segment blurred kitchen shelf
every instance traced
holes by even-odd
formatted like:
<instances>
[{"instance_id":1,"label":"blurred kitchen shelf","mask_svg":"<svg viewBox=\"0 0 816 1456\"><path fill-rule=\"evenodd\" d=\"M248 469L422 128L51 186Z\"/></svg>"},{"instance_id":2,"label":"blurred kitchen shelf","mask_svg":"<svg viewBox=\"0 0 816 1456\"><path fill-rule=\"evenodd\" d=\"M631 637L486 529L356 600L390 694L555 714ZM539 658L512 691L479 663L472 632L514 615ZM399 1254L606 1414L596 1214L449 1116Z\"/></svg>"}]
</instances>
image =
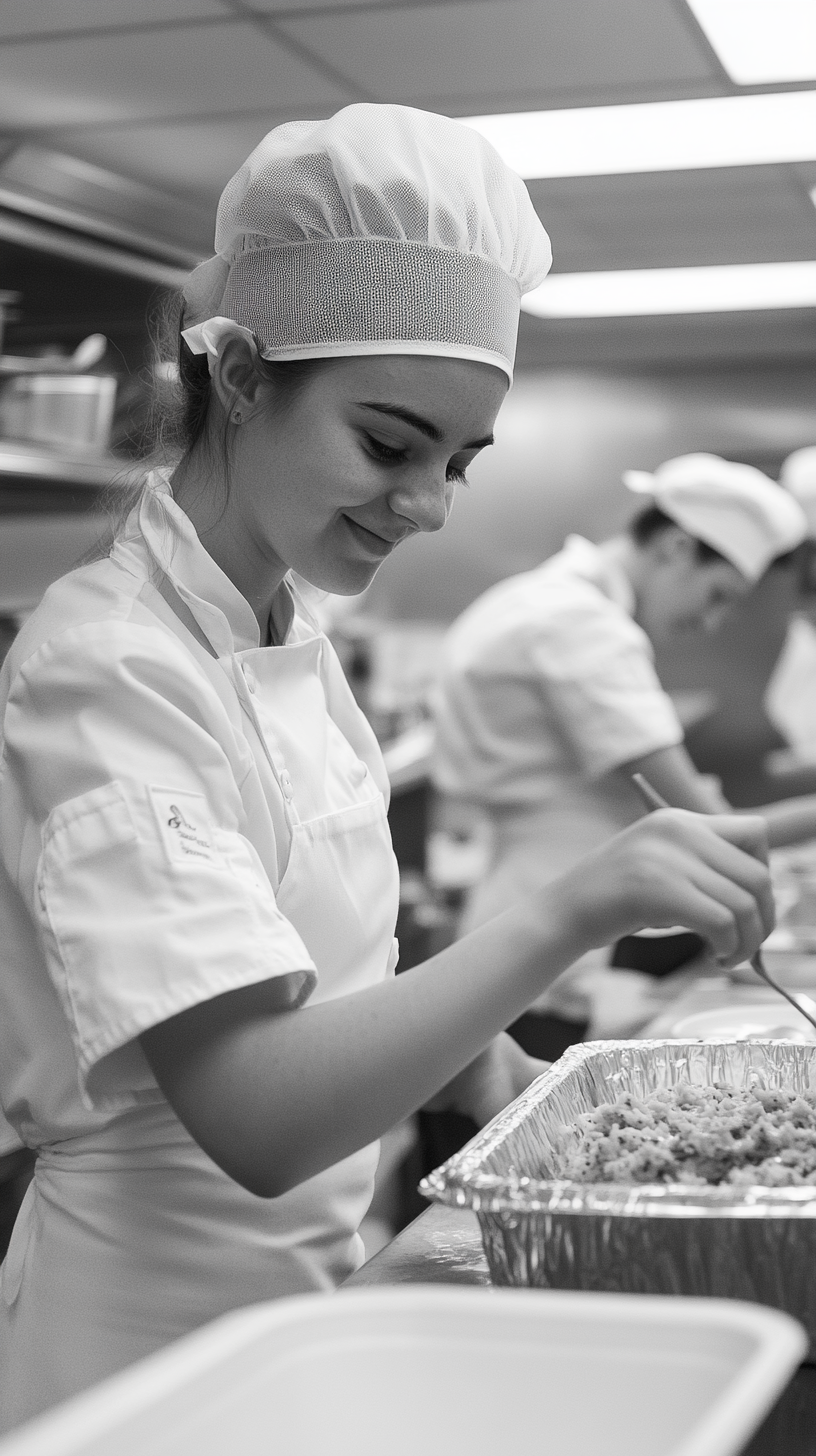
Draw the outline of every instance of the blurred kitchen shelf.
<instances>
[{"instance_id":1,"label":"blurred kitchen shelf","mask_svg":"<svg viewBox=\"0 0 816 1456\"><path fill-rule=\"evenodd\" d=\"M127 489L138 485L144 474L143 468L129 460L110 455L101 456L71 452L50 451L46 446L10 440L0 440L0 515L4 516L43 512L60 513L93 509L102 491Z\"/></svg>"}]
</instances>

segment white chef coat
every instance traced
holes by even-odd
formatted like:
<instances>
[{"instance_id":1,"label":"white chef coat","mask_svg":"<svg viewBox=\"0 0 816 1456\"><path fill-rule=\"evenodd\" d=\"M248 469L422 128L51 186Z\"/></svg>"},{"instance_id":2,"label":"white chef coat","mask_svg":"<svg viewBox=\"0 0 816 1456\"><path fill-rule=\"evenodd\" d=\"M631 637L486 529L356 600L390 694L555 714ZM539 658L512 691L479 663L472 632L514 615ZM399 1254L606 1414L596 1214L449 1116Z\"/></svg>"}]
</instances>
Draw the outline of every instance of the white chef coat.
<instances>
[{"instance_id":1,"label":"white chef coat","mask_svg":"<svg viewBox=\"0 0 816 1456\"><path fill-rule=\"evenodd\" d=\"M490 818L493 834L492 862L485 878L474 890L462 928L470 929L556 876L643 812L636 794L611 776L618 766L684 740L680 721L656 674L651 643L633 618L635 599L627 576L591 542L571 535L562 551L539 567L495 585L464 612L445 637L435 704L437 738L435 778L443 792L478 806Z\"/></svg>"},{"instance_id":2,"label":"white chef coat","mask_svg":"<svg viewBox=\"0 0 816 1456\"><path fill-rule=\"evenodd\" d=\"M803 757L812 762L816 754L816 629L810 620L795 616L789 625L784 645L766 690L765 707L771 722Z\"/></svg>"},{"instance_id":3,"label":"white chef coat","mask_svg":"<svg viewBox=\"0 0 816 1456\"><path fill-rule=\"evenodd\" d=\"M155 473L110 557L75 571L52 586L10 650L0 681L4 752L0 799L0 921L5 965L0 984L0 1101L17 1135L38 1152L36 1172L3 1265L0 1328L1 1426L10 1426L233 1307L273 1296L333 1287L355 1269L363 1249L356 1231L370 1199L378 1152L375 1144L275 1200L258 1199L229 1179L190 1138L159 1091L137 1039L141 1032L190 1006L241 986L276 980L282 1009L336 997L378 982L394 970L398 877L386 819L388 784L377 742L352 696L331 646L314 622L295 583L285 583L275 602L278 647L261 648L252 609L202 547L189 520L173 501L164 472Z\"/></svg>"}]
</instances>

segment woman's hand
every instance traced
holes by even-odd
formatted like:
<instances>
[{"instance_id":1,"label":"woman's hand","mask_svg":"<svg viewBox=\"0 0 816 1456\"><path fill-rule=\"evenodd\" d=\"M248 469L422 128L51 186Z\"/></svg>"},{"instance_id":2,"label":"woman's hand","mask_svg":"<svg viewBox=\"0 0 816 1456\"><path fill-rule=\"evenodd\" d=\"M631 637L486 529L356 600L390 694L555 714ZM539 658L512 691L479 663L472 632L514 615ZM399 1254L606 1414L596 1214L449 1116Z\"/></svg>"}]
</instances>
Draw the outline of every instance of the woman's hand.
<instances>
[{"instance_id":1,"label":"woman's hand","mask_svg":"<svg viewBox=\"0 0 816 1456\"><path fill-rule=\"evenodd\" d=\"M699 815L683 810L663 810L647 816L608 842L540 893L540 912L549 917L556 913L571 920L586 948L610 943L637 930L682 925L698 933L708 942L719 963L732 966L751 956L774 927L774 906L767 864L767 836L765 820L754 816Z\"/></svg>"},{"instance_id":2,"label":"woman's hand","mask_svg":"<svg viewBox=\"0 0 816 1456\"><path fill-rule=\"evenodd\" d=\"M531 1057L506 1033L500 1033L475 1060L468 1065L429 1102L425 1104L425 1111L453 1111L471 1117L481 1128L523 1091L527 1086L550 1067L550 1063Z\"/></svg>"}]
</instances>

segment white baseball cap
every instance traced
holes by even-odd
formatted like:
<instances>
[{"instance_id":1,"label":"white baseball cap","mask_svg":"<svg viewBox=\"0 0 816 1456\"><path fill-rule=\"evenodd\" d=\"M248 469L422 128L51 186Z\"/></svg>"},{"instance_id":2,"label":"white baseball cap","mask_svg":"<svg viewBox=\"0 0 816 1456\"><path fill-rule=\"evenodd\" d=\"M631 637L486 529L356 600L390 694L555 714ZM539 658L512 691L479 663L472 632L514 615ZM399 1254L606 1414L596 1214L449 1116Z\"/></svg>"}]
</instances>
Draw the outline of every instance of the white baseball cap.
<instances>
[{"instance_id":1,"label":"white baseball cap","mask_svg":"<svg viewBox=\"0 0 816 1456\"><path fill-rule=\"evenodd\" d=\"M670 459L651 473L634 470L624 472L623 483L636 494L651 496L655 505L693 537L704 542L728 560L752 583L760 579L775 558L796 547L808 535L808 523L803 509L790 493L756 468L706 453L696 453Z\"/></svg>"}]
</instances>

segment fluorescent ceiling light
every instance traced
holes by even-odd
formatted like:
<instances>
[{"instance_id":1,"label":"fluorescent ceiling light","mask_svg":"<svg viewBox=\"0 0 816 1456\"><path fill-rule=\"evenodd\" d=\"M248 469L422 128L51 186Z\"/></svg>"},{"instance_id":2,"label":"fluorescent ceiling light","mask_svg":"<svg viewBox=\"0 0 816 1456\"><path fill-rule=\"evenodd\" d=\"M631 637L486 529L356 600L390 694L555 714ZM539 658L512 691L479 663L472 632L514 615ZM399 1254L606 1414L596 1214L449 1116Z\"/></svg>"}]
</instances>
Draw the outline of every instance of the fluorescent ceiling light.
<instances>
[{"instance_id":1,"label":"fluorescent ceiling light","mask_svg":"<svg viewBox=\"0 0 816 1456\"><path fill-rule=\"evenodd\" d=\"M816 262L771 263L554 274L521 301L523 310L544 318L612 317L810 307L816 306Z\"/></svg>"},{"instance_id":2,"label":"fluorescent ceiling light","mask_svg":"<svg viewBox=\"0 0 816 1456\"><path fill-rule=\"evenodd\" d=\"M816 79L816 5L813 0L686 0L729 76L738 84L756 84Z\"/></svg>"},{"instance_id":3,"label":"fluorescent ceiling light","mask_svg":"<svg viewBox=\"0 0 816 1456\"><path fill-rule=\"evenodd\" d=\"M618 174L816 160L816 90L772 93L458 118L488 139L512 168L526 179Z\"/></svg>"}]
</instances>

